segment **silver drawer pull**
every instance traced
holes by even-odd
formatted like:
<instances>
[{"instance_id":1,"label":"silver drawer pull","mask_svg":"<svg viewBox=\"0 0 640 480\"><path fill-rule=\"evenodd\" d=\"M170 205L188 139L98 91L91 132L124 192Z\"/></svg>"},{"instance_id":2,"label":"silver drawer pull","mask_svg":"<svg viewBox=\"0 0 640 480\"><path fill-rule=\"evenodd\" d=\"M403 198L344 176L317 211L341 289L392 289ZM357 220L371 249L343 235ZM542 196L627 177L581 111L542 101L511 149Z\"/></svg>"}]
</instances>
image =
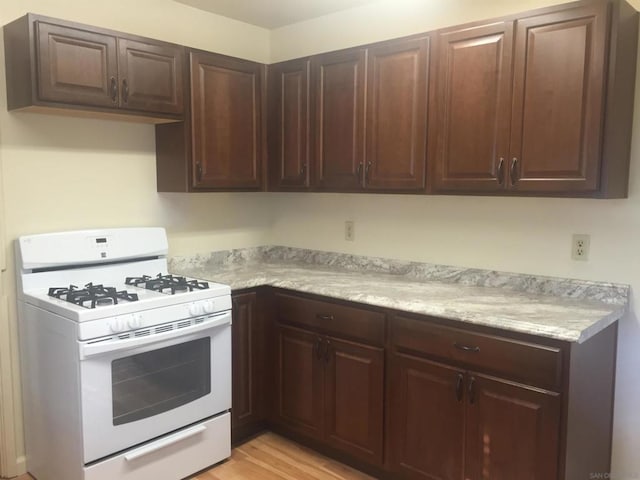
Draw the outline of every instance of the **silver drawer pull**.
<instances>
[{"instance_id":1,"label":"silver drawer pull","mask_svg":"<svg viewBox=\"0 0 640 480\"><path fill-rule=\"evenodd\" d=\"M334 320L334 316L330 314L316 314L316 318L320 320L326 321L330 321Z\"/></svg>"},{"instance_id":2,"label":"silver drawer pull","mask_svg":"<svg viewBox=\"0 0 640 480\"><path fill-rule=\"evenodd\" d=\"M458 349L467 352L477 353L480 352L480 348L477 346L471 346L460 344L456 342L454 342L453 346Z\"/></svg>"},{"instance_id":3,"label":"silver drawer pull","mask_svg":"<svg viewBox=\"0 0 640 480\"><path fill-rule=\"evenodd\" d=\"M132 461L155 452L162 449L175 444L202 433L208 428L204 425L200 425L195 427L164 438L151 444L137 449L128 453L124 457L126 461Z\"/></svg>"}]
</instances>

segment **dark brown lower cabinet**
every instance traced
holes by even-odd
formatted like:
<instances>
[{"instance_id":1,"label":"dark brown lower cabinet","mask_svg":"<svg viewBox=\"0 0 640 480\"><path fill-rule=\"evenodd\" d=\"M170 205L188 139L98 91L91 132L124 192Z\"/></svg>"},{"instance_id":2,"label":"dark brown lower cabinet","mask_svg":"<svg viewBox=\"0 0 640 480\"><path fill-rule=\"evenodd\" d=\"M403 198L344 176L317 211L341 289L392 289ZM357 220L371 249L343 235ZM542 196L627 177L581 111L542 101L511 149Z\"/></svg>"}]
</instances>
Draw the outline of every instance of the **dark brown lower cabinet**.
<instances>
[{"instance_id":1,"label":"dark brown lower cabinet","mask_svg":"<svg viewBox=\"0 0 640 480\"><path fill-rule=\"evenodd\" d=\"M259 319L258 308L258 292L248 292L246 293L235 293L232 297L232 406L232 439L235 443L263 428L265 404L263 383L264 379L264 330Z\"/></svg>"},{"instance_id":2,"label":"dark brown lower cabinet","mask_svg":"<svg viewBox=\"0 0 640 480\"><path fill-rule=\"evenodd\" d=\"M473 373L468 373L466 379L468 395L466 406L466 419L465 478L472 480L558 480L559 444L561 401L560 394Z\"/></svg>"},{"instance_id":3,"label":"dark brown lower cabinet","mask_svg":"<svg viewBox=\"0 0 640 480\"><path fill-rule=\"evenodd\" d=\"M617 327L615 323L583 343L574 343L453 322L272 288L233 293L233 388L232 435L235 442L264 428L271 428L381 479L416 480L580 480L594 473L607 474L610 470Z\"/></svg>"},{"instance_id":4,"label":"dark brown lower cabinet","mask_svg":"<svg viewBox=\"0 0 640 480\"><path fill-rule=\"evenodd\" d=\"M389 445L393 470L403 478L421 480L556 480L558 476L560 416L561 406L559 394L497 378L490 377L408 355L393 354L390 363Z\"/></svg>"},{"instance_id":5,"label":"dark brown lower cabinet","mask_svg":"<svg viewBox=\"0 0 640 480\"><path fill-rule=\"evenodd\" d=\"M383 443L384 353L383 348L366 345L283 325L278 325L277 384L275 421L286 429L326 444L329 448L342 451L371 465L382 465Z\"/></svg>"},{"instance_id":6,"label":"dark brown lower cabinet","mask_svg":"<svg viewBox=\"0 0 640 480\"><path fill-rule=\"evenodd\" d=\"M323 366L317 356L319 351L319 337L314 333L300 329L279 325L277 329L276 404L276 418L293 430L306 436L317 439L321 439L323 435Z\"/></svg>"},{"instance_id":7,"label":"dark brown lower cabinet","mask_svg":"<svg viewBox=\"0 0 640 480\"><path fill-rule=\"evenodd\" d=\"M390 356L389 381L390 392L388 413L389 415L387 444L389 448L391 462L394 471L406 479L453 480L461 480L463 471L464 420L465 410L462 394L464 374L461 370L412 356L396 354Z\"/></svg>"},{"instance_id":8,"label":"dark brown lower cabinet","mask_svg":"<svg viewBox=\"0 0 640 480\"><path fill-rule=\"evenodd\" d=\"M345 341L328 336L325 340L326 359L325 374L325 402L326 438L332 447L342 450L369 463L377 465L382 463L383 443L384 354L383 348L369 346L358 343Z\"/></svg>"}]
</instances>

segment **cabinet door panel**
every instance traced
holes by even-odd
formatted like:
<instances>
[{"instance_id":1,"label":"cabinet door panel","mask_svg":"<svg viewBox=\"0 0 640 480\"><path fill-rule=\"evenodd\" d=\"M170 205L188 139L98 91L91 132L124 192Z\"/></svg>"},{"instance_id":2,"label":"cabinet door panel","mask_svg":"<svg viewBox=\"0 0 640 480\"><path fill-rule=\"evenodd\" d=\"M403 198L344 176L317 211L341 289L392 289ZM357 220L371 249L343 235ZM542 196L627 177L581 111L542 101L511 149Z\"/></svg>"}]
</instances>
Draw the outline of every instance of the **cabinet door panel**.
<instances>
[{"instance_id":1,"label":"cabinet door panel","mask_svg":"<svg viewBox=\"0 0 640 480\"><path fill-rule=\"evenodd\" d=\"M261 129L261 66L257 63L205 53L191 53L191 76L193 139L193 168L194 188L251 189L260 187Z\"/></svg>"},{"instance_id":2,"label":"cabinet door panel","mask_svg":"<svg viewBox=\"0 0 640 480\"><path fill-rule=\"evenodd\" d=\"M152 112L179 114L183 112L184 105L183 92L183 49L177 46L163 45L158 45L125 39L118 39L119 57L120 93L120 107Z\"/></svg>"},{"instance_id":3,"label":"cabinet door panel","mask_svg":"<svg viewBox=\"0 0 640 480\"><path fill-rule=\"evenodd\" d=\"M469 191L499 190L503 188L509 141L513 26L512 22L500 22L492 25L442 33L438 39L438 54L437 119L434 127L437 131L434 184L435 190L446 191L464 190Z\"/></svg>"},{"instance_id":4,"label":"cabinet door panel","mask_svg":"<svg viewBox=\"0 0 640 480\"><path fill-rule=\"evenodd\" d=\"M270 150L271 184L277 189L281 188L285 189L293 187L303 188L309 185L309 103L309 76L310 60L302 59L276 65L270 68L271 110L270 120L274 123L271 127Z\"/></svg>"},{"instance_id":5,"label":"cabinet door panel","mask_svg":"<svg viewBox=\"0 0 640 480\"><path fill-rule=\"evenodd\" d=\"M41 100L55 102L104 107L118 107L117 60L116 37L37 21L36 26L37 42L38 46L39 96Z\"/></svg>"},{"instance_id":6,"label":"cabinet door panel","mask_svg":"<svg viewBox=\"0 0 640 480\"><path fill-rule=\"evenodd\" d=\"M360 170L364 165L364 124L365 78L366 50L361 49L342 52L330 53L314 57L312 64L312 74L316 92L315 113L315 160L318 187L326 189L352 189L361 188L361 175Z\"/></svg>"},{"instance_id":7,"label":"cabinet door panel","mask_svg":"<svg viewBox=\"0 0 640 480\"><path fill-rule=\"evenodd\" d=\"M387 411L389 431L387 444L390 450L392 468L403 478L421 480L462 480L462 475L465 415L464 399L462 393L462 371L440 364L409 356L395 354L390 356L389 383L390 387L389 406Z\"/></svg>"},{"instance_id":8,"label":"cabinet door panel","mask_svg":"<svg viewBox=\"0 0 640 480\"><path fill-rule=\"evenodd\" d=\"M533 388L475 374L469 374L469 381L474 383L469 386L471 392L467 412L466 477L475 480L556 480L558 476L558 456L560 413L560 398L559 394Z\"/></svg>"},{"instance_id":9,"label":"cabinet door panel","mask_svg":"<svg viewBox=\"0 0 640 480\"><path fill-rule=\"evenodd\" d=\"M260 343L261 331L258 321L256 308L257 296L255 292L241 294L233 294L232 352L232 430L248 425L257 423L262 420L260 386L264 373L260 371L263 367L261 357L262 350Z\"/></svg>"},{"instance_id":10,"label":"cabinet door panel","mask_svg":"<svg viewBox=\"0 0 640 480\"><path fill-rule=\"evenodd\" d=\"M378 189L404 189L415 190L423 188L425 182L426 145L429 52L430 38L404 40L369 49L367 84L367 120L366 187Z\"/></svg>"},{"instance_id":11,"label":"cabinet door panel","mask_svg":"<svg viewBox=\"0 0 640 480\"><path fill-rule=\"evenodd\" d=\"M326 412L326 435L331 445L366 461L371 464L382 465L383 432L383 422L384 352L382 348L372 347L356 343L338 340L330 336L325 344L326 354L325 392Z\"/></svg>"},{"instance_id":12,"label":"cabinet door panel","mask_svg":"<svg viewBox=\"0 0 640 480\"><path fill-rule=\"evenodd\" d=\"M303 330L282 326L278 326L277 385L277 395L276 415L278 421L283 423L288 427L308 436L321 439L323 435L323 366L317 358L317 335Z\"/></svg>"},{"instance_id":13,"label":"cabinet door panel","mask_svg":"<svg viewBox=\"0 0 640 480\"><path fill-rule=\"evenodd\" d=\"M599 185L602 113L604 96L604 71L608 12L606 3L602 3L518 21L516 37L512 140L511 155L515 160L510 181L514 189L524 191L595 191Z\"/></svg>"}]
</instances>

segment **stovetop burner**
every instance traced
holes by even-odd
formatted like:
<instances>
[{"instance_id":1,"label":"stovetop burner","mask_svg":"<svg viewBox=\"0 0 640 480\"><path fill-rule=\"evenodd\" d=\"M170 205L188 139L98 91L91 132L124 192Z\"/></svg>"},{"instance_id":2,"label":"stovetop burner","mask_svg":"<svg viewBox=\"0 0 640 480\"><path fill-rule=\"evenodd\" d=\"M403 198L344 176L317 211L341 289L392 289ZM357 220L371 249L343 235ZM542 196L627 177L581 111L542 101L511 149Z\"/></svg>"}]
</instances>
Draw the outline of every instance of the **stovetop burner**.
<instances>
[{"instance_id":1,"label":"stovetop burner","mask_svg":"<svg viewBox=\"0 0 640 480\"><path fill-rule=\"evenodd\" d=\"M118 304L118 300L123 300L131 302L138 300L138 295L134 293L130 293L125 290L119 291L113 287L106 287L102 285L96 285L89 283L82 288L72 285L68 287L51 287L47 295L87 308L92 309L98 307Z\"/></svg>"},{"instance_id":2,"label":"stovetop burner","mask_svg":"<svg viewBox=\"0 0 640 480\"><path fill-rule=\"evenodd\" d=\"M210 285L206 282L197 280L187 280L185 277L168 274L167 275L159 274L155 277L144 275L140 277L126 277L125 284L143 288L171 295L179 293L208 289Z\"/></svg>"}]
</instances>

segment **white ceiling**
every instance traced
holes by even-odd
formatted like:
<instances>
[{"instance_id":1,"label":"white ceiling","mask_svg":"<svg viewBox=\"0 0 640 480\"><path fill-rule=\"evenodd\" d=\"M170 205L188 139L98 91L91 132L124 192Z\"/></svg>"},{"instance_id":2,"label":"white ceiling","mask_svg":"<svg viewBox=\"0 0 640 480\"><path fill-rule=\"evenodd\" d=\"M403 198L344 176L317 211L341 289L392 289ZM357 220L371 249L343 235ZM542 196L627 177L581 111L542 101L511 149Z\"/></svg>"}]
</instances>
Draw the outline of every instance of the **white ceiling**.
<instances>
[{"instance_id":1,"label":"white ceiling","mask_svg":"<svg viewBox=\"0 0 640 480\"><path fill-rule=\"evenodd\" d=\"M331 13L371 3L378 0L175 0L175 1L203 10L266 28L271 29L325 15Z\"/></svg>"}]
</instances>

